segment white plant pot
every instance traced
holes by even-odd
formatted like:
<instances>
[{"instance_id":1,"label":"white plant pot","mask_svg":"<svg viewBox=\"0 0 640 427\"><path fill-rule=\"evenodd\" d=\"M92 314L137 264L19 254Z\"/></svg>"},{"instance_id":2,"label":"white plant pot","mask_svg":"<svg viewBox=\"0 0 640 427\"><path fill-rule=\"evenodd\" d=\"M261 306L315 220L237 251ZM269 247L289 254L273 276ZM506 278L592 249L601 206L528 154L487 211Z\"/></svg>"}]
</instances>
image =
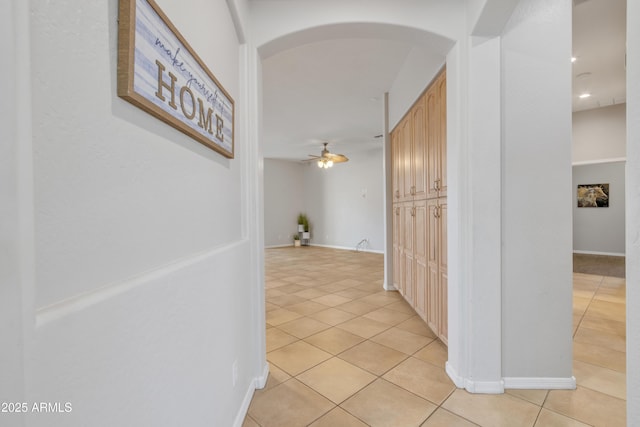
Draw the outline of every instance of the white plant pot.
<instances>
[{"instance_id":1,"label":"white plant pot","mask_svg":"<svg viewBox=\"0 0 640 427\"><path fill-rule=\"evenodd\" d=\"M304 225L302 224L298 224L298 232L304 232Z\"/></svg>"},{"instance_id":2,"label":"white plant pot","mask_svg":"<svg viewBox=\"0 0 640 427\"><path fill-rule=\"evenodd\" d=\"M301 245L301 241L299 240L294 240L294 247L300 247Z\"/></svg>"},{"instance_id":3,"label":"white plant pot","mask_svg":"<svg viewBox=\"0 0 640 427\"><path fill-rule=\"evenodd\" d=\"M302 239L310 239L310 232L303 232L302 237Z\"/></svg>"}]
</instances>

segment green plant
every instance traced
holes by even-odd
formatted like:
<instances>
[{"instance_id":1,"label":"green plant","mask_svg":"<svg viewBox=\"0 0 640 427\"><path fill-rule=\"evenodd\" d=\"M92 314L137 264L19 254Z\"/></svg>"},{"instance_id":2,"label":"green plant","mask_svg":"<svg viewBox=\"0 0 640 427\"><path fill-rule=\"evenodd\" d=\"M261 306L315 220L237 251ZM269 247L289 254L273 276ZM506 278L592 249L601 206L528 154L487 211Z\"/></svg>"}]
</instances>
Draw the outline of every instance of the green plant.
<instances>
[{"instance_id":1,"label":"green plant","mask_svg":"<svg viewBox=\"0 0 640 427\"><path fill-rule=\"evenodd\" d=\"M294 234L293 237L294 240L299 240L300 238L298 234Z\"/></svg>"},{"instance_id":2,"label":"green plant","mask_svg":"<svg viewBox=\"0 0 640 427\"><path fill-rule=\"evenodd\" d=\"M309 232L309 223L307 218L305 215L303 223L304 230L305 232Z\"/></svg>"},{"instance_id":3,"label":"green plant","mask_svg":"<svg viewBox=\"0 0 640 427\"><path fill-rule=\"evenodd\" d=\"M298 216L298 224L303 226L306 220L306 215L304 213L300 213Z\"/></svg>"}]
</instances>

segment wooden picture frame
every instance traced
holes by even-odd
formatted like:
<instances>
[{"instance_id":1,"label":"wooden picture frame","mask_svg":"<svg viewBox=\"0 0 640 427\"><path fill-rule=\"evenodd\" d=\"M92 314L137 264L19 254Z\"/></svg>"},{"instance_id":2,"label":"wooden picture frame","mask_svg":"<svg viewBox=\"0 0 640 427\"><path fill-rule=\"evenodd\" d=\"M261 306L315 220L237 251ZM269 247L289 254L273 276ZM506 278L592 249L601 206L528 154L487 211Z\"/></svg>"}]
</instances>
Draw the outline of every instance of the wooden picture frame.
<instances>
[{"instance_id":1,"label":"wooden picture frame","mask_svg":"<svg viewBox=\"0 0 640 427\"><path fill-rule=\"evenodd\" d=\"M234 101L176 28L153 0L119 0L117 88L117 95L122 98L228 158L234 158Z\"/></svg>"}]
</instances>

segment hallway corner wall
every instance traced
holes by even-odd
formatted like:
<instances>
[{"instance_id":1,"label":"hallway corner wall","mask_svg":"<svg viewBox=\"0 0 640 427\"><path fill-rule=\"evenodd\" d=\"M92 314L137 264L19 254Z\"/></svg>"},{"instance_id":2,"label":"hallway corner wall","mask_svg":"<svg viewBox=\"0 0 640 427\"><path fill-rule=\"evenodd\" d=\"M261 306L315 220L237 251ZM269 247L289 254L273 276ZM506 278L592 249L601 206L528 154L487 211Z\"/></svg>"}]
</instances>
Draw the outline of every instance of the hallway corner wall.
<instances>
[{"instance_id":1,"label":"hallway corner wall","mask_svg":"<svg viewBox=\"0 0 640 427\"><path fill-rule=\"evenodd\" d=\"M631 426L640 425L640 265L640 199L640 42L640 27L639 23L640 11L640 2L627 0L627 144L626 195L627 199L626 212L626 245L627 333L627 425Z\"/></svg>"},{"instance_id":2,"label":"hallway corner wall","mask_svg":"<svg viewBox=\"0 0 640 427\"><path fill-rule=\"evenodd\" d=\"M626 154L626 104L618 104L604 107L581 111L577 111L572 114L572 158L574 163L584 163L624 158Z\"/></svg>"},{"instance_id":3,"label":"hallway corner wall","mask_svg":"<svg viewBox=\"0 0 640 427\"><path fill-rule=\"evenodd\" d=\"M587 253L616 256L624 256L625 252L625 161L590 164L573 165L572 205L573 215L573 250L577 253ZM594 207L578 207L577 185L604 184L609 184L608 206L600 208Z\"/></svg>"},{"instance_id":4,"label":"hallway corner wall","mask_svg":"<svg viewBox=\"0 0 640 427\"><path fill-rule=\"evenodd\" d=\"M252 249L255 237L247 231L247 200L255 199L257 190L243 180L249 153L238 147L250 147L244 140L250 130L241 91L240 44L227 3L189 0L179 3L163 0L157 2L235 101L235 159L227 159L116 96L118 0L55 2L36 0L31 2L30 28L20 29L31 37L32 76L22 76L32 89L35 227L35 307L23 309L31 342L24 353L24 400L31 402L69 402L71 413L26 414L28 426L145 425L240 425L257 381L265 374L256 364L261 331L255 312L259 275Z\"/></svg>"},{"instance_id":5,"label":"hallway corner wall","mask_svg":"<svg viewBox=\"0 0 640 427\"><path fill-rule=\"evenodd\" d=\"M502 187L503 282L502 286L503 370L506 388L540 388L539 379L547 380L546 388L557 382L560 388L576 387L572 374L572 310L571 167L571 65L571 3L564 2L524 0L519 3L502 35L503 110L502 163L503 168Z\"/></svg>"},{"instance_id":6,"label":"hallway corner wall","mask_svg":"<svg viewBox=\"0 0 640 427\"><path fill-rule=\"evenodd\" d=\"M0 67L3 71L0 81L0 178L0 377L0 401L3 405L24 402L26 398L25 381L25 354L30 342L30 324L32 319L25 315L25 307L31 307L33 288L33 182L31 134L31 97L29 81L20 77L29 74L30 60L28 29L29 25L29 6L27 2L14 0L0 2L0 49L3 53L0 57ZM3 406L0 416L0 425L26 426L26 414L12 411Z\"/></svg>"},{"instance_id":7,"label":"hallway corner wall","mask_svg":"<svg viewBox=\"0 0 640 427\"><path fill-rule=\"evenodd\" d=\"M314 162L303 167L305 209L311 224L311 244L353 250L364 238L368 242L361 249L377 252L384 252L384 177L383 150L381 145L379 148L348 154L349 162L336 165L329 169L319 169Z\"/></svg>"},{"instance_id":8,"label":"hallway corner wall","mask_svg":"<svg viewBox=\"0 0 640 427\"><path fill-rule=\"evenodd\" d=\"M264 159L264 197L265 247L284 246L291 246L293 236L297 231L297 217L299 213L305 212L305 198L304 175L305 166L299 162L274 159Z\"/></svg>"}]
</instances>

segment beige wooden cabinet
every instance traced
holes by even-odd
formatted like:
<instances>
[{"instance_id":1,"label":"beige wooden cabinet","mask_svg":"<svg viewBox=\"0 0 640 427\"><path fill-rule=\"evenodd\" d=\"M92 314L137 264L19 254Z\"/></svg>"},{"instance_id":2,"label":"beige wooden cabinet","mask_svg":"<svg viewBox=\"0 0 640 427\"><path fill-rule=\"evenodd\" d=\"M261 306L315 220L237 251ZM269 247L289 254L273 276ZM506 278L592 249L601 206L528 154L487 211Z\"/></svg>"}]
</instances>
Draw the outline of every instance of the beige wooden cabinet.
<instances>
[{"instance_id":1,"label":"beige wooden cabinet","mask_svg":"<svg viewBox=\"0 0 640 427\"><path fill-rule=\"evenodd\" d=\"M446 223L447 205L446 198L428 199L426 220L427 224L427 296L428 306L425 320L433 331L443 342L447 344L447 286L448 282L447 267L447 238Z\"/></svg>"},{"instance_id":2,"label":"beige wooden cabinet","mask_svg":"<svg viewBox=\"0 0 640 427\"><path fill-rule=\"evenodd\" d=\"M428 160L427 173L428 198L441 197L446 197L447 184L446 171L446 77L444 73L437 77L427 91L426 95L427 115L427 156Z\"/></svg>"},{"instance_id":3,"label":"beige wooden cabinet","mask_svg":"<svg viewBox=\"0 0 640 427\"><path fill-rule=\"evenodd\" d=\"M447 272L446 193L447 189L446 170L446 76L443 70L391 133L393 208L393 281L396 288L443 342L447 343Z\"/></svg>"}]
</instances>

